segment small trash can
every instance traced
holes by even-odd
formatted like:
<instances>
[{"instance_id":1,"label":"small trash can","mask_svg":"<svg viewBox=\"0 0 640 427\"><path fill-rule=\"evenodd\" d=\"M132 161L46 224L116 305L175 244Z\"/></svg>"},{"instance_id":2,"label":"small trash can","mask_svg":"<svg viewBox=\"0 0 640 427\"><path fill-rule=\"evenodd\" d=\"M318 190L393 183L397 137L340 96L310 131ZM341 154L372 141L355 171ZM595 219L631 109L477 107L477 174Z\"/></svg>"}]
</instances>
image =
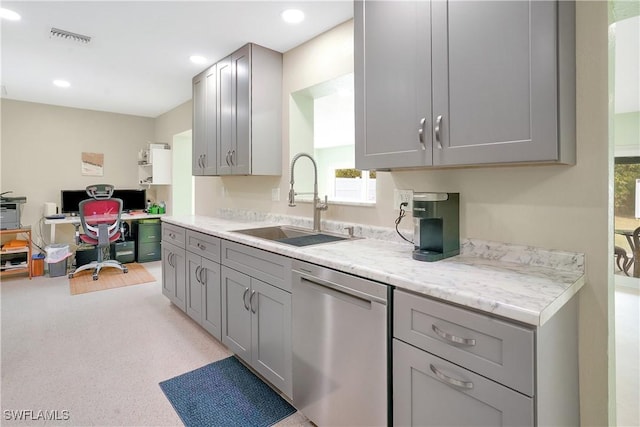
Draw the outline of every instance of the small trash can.
<instances>
[{"instance_id":1,"label":"small trash can","mask_svg":"<svg viewBox=\"0 0 640 427\"><path fill-rule=\"evenodd\" d=\"M45 275L44 274L44 265L45 255L40 253L36 254L35 253L32 257L31 270L31 274L33 277L37 277Z\"/></svg>"},{"instance_id":2,"label":"small trash can","mask_svg":"<svg viewBox=\"0 0 640 427\"><path fill-rule=\"evenodd\" d=\"M67 269L67 260L72 254L69 250L69 245L65 244L51 244L45 248L46 252L46 260L49 273L49 277L57 277L66 275Z\"/></svg>"}]
</instances>

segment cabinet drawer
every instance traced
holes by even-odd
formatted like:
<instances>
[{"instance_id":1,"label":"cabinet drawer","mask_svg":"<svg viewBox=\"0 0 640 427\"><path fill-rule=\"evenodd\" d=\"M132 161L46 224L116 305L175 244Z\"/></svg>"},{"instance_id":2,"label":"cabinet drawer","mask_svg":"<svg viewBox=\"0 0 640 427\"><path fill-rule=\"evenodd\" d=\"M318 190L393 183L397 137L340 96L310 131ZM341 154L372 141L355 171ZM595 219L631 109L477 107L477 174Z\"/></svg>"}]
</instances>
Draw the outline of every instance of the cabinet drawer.
<instances>
[{"instance_id":1,"label":"cabinet drawer","mask_svg":"<svg viewBox=\"0 0 640 427\"><path fill-rule=\"evenodd\" d=\"M221 263L229 267L289 292L291 292L291 280L292 260L289 258L258 249L223 240L222 245Z\"/></svg>"},{"instance_id":2,"label":"cabinet drawer","mask_svg":"<svg viewBox=\"0 0 640 427\"><path fill-rule=\"evenodd\" d=\"M152 242L150 243L142 243L138 245L137 252L137 262L143 262L156 261L161 259L161 242Z\"/></svg>"},{"instance_id":3,"label":"cabinet drawer","mask_svg":"<svg viewBox=\"0 0 640 427\"><path fill-rule=\"evenodd\" d=\"M157 242L161 241L161 223L141 223L137 225L137 238L138 242L143 243Z\"/></svg>"},{"instance_id":4,"label":"cabinet drawer","mask_svg":"<svg viewBox=\"0 0 640 427\"><path fill-rule=\"evenodd\" d=\"M162 240L167 241L184 249L185 245L185 240L186 230L181 227L165 223L162 223Z\"/></svg>"},{"instance_id":5,"label":"cabinet drawer","mask_svg":"<svg viewBox=\"0 0 640 427\"><path fill-rule=\"evenodd\" d=\"M186 237L186 249L195 254L199 255L216 262L220 263L220 240L219 238L195 231L187 230Z\"/></svg>"},{"instance_id":6,"label":"cabinet drawer","mask_svg":"<svg viewBox=\"0 0 640 427\"><path fill-rule=\"evenodd\" d=\"M394 294L394 337L448 360L530 396L534 396L534 331L529 329L484 315L419 296L396 290Z\"/></svg>"},{"instance_id":7,"label":"cabinet drawer","mask_svg":"<svg viewBox=\"0 0 640 427\"><path fill-rule=\"evenodd\" d=\"M393 388L394 426L401 426L497 426L534 426L534 399L426 352L420 350L401 341L393 339Z\"/></svg>"}]
</instances>

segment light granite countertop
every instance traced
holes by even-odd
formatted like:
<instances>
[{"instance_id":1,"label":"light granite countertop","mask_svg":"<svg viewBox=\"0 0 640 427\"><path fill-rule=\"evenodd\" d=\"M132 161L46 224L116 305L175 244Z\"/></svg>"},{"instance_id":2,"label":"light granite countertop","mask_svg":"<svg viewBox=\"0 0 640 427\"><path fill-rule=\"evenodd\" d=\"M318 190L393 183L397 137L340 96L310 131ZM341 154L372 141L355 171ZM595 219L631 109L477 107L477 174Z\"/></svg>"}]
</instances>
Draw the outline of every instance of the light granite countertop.
<instances>
[{"instance_id":1,"label":"light granite countertop","mask_svg":"<svg viewBox=\"0 0 640 427\"><path fill-rule=\"evenodd\" d=\"M304 247L296 247L236 233L231 230L262 227L282 223L309 227L306 219L253 213L240 215L222 212L223 217L189 216L163 216L162 221L293 258L317 264L471 308L535 326L543 325L584 285L584 255L580 254L470 239L464 240L461 246L461 255L435 262L420 262L412 259L413 245L394 238L395 230L353 224L325 223L327 231L340 231L346 225L356 226L356 235L364 238Z\"/></svg>"}]
</instances>

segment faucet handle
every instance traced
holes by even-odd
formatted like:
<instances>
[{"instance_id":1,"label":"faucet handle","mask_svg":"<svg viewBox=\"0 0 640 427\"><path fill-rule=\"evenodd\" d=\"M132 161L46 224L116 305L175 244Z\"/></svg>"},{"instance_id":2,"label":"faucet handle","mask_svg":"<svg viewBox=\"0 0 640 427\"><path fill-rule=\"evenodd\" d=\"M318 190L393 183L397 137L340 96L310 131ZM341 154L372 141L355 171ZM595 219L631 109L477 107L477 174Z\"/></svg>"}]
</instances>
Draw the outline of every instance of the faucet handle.
<instances>
[{"instance_id":1,"label":"faucet handle","mask_svg":"<svg viewBox=\"0 0 640 427\"><path fill-rule=\"evenodd\" d=\"M354 226L348 226L343 228L348 231L349 238L353 238L354 236Z\"/></svg>"}]
</instances>

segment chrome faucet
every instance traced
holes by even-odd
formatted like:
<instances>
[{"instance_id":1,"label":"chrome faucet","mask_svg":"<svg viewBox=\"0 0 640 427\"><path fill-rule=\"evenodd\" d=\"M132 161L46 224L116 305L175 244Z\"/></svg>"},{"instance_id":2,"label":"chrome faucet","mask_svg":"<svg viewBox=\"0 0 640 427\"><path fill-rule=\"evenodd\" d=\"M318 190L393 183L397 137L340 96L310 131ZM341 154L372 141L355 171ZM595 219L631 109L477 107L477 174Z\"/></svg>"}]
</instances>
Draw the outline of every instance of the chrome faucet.
<instances>
[{"instance_id":1,"label":"chrome faucet","mask_svg":"<svg viewBox=\"0 0 640 427\"><path fill-rule=\"evenodd\" d=\"M301 157L306 157L310 159L313 165L314 173L313 209L314 214L313 221L313 231L320 232L321 230L321 220L320 215L321 211L326 211L328 208L328 199L326 195L325 196L324 204L319 198L318 193L317 164L311 155L304 153L298 153L292 158L290 169L290 177L289 206L291 207L295 207L295 196L302 194L312 194L310 193L296 193L294 189L294 170L296 161Z\"/></svg>"}]
</instances>

